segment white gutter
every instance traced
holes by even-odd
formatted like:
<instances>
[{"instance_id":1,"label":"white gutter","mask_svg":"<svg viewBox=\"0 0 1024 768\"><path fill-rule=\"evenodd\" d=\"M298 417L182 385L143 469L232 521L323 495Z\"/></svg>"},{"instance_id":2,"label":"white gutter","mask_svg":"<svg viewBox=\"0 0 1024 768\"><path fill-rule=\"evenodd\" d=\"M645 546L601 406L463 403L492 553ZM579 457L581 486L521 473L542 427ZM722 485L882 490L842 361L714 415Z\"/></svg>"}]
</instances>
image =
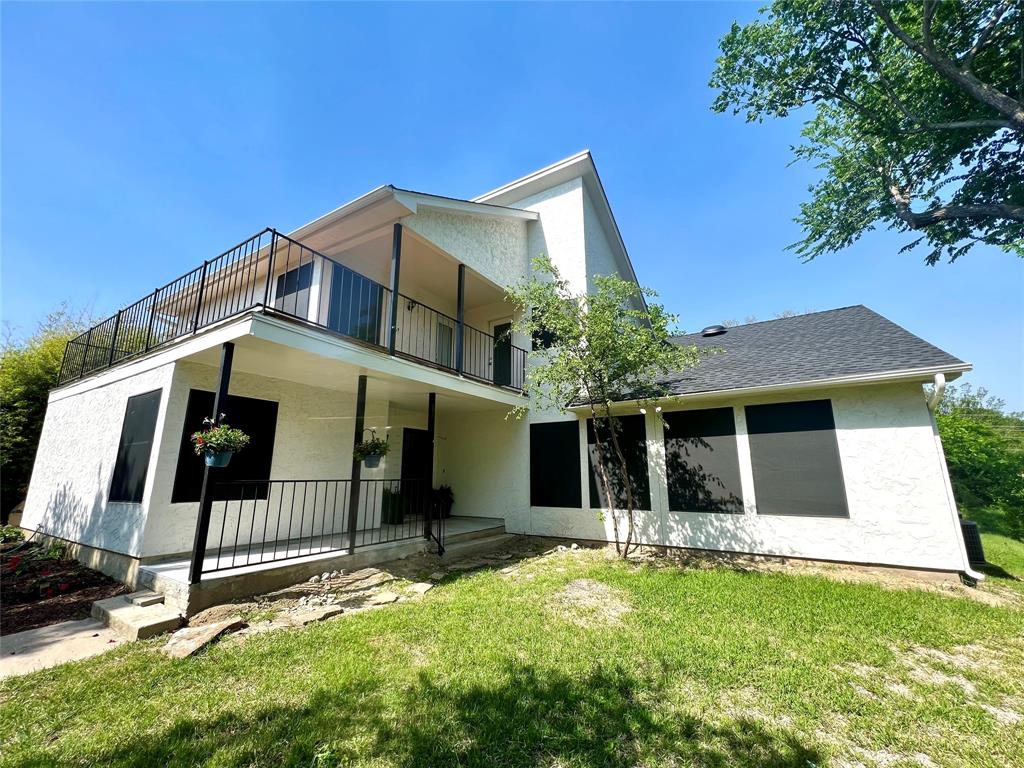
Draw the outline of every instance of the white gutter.
<instances>
[{"instance_id":1,"label":"white gutter","mask_svg":"<svg viewBox=\"0 0 1024 768\"><path fill-rule=\"evenodd\" d=\"M944 396L946 381L944 374L940 372L935 374L933 380L934 389L927 400L927 407L930 412L933 429L933 434L949 507L951 511L955 530L959 536L961 554L964 566L962 573L973 582L982 582L986 575L971 568L962 535L960 519L950 479L940 436L934 414L936 409Z\"/></svg>"}]
</instances>

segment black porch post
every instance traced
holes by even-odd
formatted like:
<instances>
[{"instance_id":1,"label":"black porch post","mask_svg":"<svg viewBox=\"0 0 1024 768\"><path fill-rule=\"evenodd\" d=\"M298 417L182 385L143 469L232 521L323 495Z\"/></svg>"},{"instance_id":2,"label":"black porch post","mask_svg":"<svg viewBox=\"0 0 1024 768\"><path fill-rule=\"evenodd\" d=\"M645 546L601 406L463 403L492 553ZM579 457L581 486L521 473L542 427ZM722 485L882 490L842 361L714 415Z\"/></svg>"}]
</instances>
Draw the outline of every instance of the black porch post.
<instances>
[{"instance_id":1,"label":"black porch post","mask_svg":"<svg viewBox=\"0 0 1024 768\"><path fill-rule=\"evenodd\" d=\"M361 468L362 462L353 455L352 461L349 500L349 554L354 553L356 546L356 538L358 519L358 508L360 500ZM353 449L362 439L365 421L365 403L367 379L366 375L359 375L358 382L353 444Z\"/></svg>"},{"instance_id":2,"label":"black porch post","mask_svg":"<svg viewBox=\"0 0 1024 768\"><path fill-rule=\"evenodd\" d=\"M213 495L210 479L210 467L205 465L200 497L199 512L195 534L189 580L190 584L198 583L201 579L203 563L212 509ZM221 410L226 404L233 360L234 344L226 341L222 347L222 351L217 392L216 391L212 419L219 424Z\"/></svg>"},{"instance_id":3,"label":"black porch post","mask_svg":"<svg viewBox=\"0 0 1024 768\"><path fill-rule=\"evenodd\" d=\"M465 277L465 264L459 264L458 268L457 291L457 322L455 346L456 370L459 375L463 374L464 366L464 329Z\"/></svg>"},{"instance_id":4,"label":"black porch post","mask_svg":"<svg viewBox=\"0 0 1024 768\"><path fill-rule=\"evenodd\" d=\"M393 233L393 242L390 284L391 295L390 316L390 325L388 343L388 353L394 356L396 347L396 336L398 324L397 314L399 303L399 283L403 224L395 222Z\"/></svg>"},{"instance_id":5,"label":"black porch post","mask_svg":"<svg viewBox=\"0 0 1024 768\"><path fill-rule=\"evenodd\" d=\"M427 442L428 446L428 476L426 480L427 487L424 491L424 497L428 505L433 505L433 480L435 449L436 400L436 393L430 392L428 396ZM425 523L424 538L429 539L431 534L431 514L424 514Z\"/></svg>"}]
</instances>

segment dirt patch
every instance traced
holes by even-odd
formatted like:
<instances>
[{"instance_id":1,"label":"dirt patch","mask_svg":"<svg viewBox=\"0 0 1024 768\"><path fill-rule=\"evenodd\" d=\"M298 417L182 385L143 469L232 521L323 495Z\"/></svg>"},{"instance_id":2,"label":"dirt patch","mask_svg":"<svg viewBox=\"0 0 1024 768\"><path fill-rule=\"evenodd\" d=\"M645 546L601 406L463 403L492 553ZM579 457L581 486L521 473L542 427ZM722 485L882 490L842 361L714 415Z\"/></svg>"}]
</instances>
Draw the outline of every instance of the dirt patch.
<instances>
[{"instance_id":1,"label":"dirt patch","mask_svg":"<svg viewBox=\"0 0 1024 768\"><path fill-rule=\"evenodd\" d=\"M0 634L7 635L70 620L89 617L93 602L130 592L126 586L65 556L64 548L58 545L45 547L34 541L5 544L0 551Z\"/></svg>"},{"instance_id":2,"label":"dirt patch","mask_svg":"<svg viewBox=\"0 0 1024 768\"><path fill-rule=\"evenodd\" d=\"M588 627L618 625L631 608L626 599L625 594L601 582L590 579L578 579L571 582L552 596L548 602L548 608L558 616L579 626Z\"/></svg>"},{"instance_id":3,"label":"dirt patch","mask_svg":"<svg viewBox=\"0 0 1024 768\"><path fill-rule=\"evenodd\" d=\"M1024 597L1012 590L991 588L981 589L963 585L955 574L886 567L869 566L796 559L781 557L698 550L672 549L646 547L639 553L630 558L636 561L660 562L686 568L707 570L725 568L742 572L777 572L795 575L813 575L848 583L868 583L892 590L917 589L952 597L962 597L993 606L1024 605Z\"/></svg>"},{"instance_id":4,"label":"dirt patch","mask_svg":"<svg viewBox=\"0 0 1024 768\"><path fill-rule=\"evenodd\" d=\"M899 675L891 674L881 668L855 663L843 665L844 669L863 681L864 685L855 682L851 683L854 691L865 698L874 699L889 694L910 700L928 696L928 688L951 685L960 689L968 703L984 711L1001 726L1012 726L1024 721L1021 701L1006 696L997 702L984 701L977 682L988 673L1003 677L1012 671L1007 668L1016 663L1010 656L1007 649L990 648L980 642L944 650L921 646L915 646L908 649L893 648L898 666L916 686L911 687L898 680ZM884 691L873 692L865 686L879 683ZM975 680L968 678L980 674Z\"/></svg>"}]
</instances>

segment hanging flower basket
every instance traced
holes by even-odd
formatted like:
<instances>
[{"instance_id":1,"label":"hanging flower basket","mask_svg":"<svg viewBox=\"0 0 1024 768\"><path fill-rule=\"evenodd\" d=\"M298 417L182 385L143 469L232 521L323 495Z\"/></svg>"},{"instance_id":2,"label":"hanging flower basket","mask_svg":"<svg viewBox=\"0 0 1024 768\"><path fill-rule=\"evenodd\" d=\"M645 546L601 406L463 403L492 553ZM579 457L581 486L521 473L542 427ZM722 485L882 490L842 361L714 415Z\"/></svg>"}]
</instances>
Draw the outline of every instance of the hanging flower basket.
<instances>
[{"instance_id":1,"label":"hanging flower basket","mask_svg":"<svg viewBox=\"0 0 1024 768\"><path fill-rule=\"evenodd\" d=\"M204 429L193 434L191 438L196 455L204 455L206 467L224 467L228 465L233 454L243 449L250 441L249 436L241 430L233 428L223 423L218 424L212 418L206 418L204 422Z\"/></svg>"},{"instance_id":2,"label":"hanging flower basket","mask_svg":"<svg viewBox=\"0 0 1024 768\"><path fill-rule=\"evenodd\" d=\"M382 457L386 456L390 449L388 439L381 439L377 438L375 430L370 429L371 435L369 439L356 444L353 454L355 459L363 462L364 466L368 468L375 468L379 466Z\"/></svg>"}]
</instances>

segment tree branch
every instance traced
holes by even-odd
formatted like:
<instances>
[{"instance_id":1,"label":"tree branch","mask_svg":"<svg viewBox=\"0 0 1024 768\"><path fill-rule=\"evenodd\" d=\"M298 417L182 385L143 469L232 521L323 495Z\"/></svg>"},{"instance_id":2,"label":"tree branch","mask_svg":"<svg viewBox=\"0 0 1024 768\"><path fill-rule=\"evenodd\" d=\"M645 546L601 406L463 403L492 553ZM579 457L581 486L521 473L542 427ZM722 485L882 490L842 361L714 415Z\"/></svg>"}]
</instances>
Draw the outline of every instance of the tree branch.
<instances>
[{"instance_id":1,"label":"tree branch","mask_svg":"<svg viewBox=\"0 0 1024 768\"><path fill-rule=\"evenodd\" d=\"M981 29L974 43L961 60L962 65L967 72L972 71L973 61L988 42L991 35L997 28L1000 20L1010 8L1016 0L1003 0L1000 6L996 9L988 23Z\"/></svg>"},{"instance_id":2,"label":"tree branch","mask_svg":"<svg viewBox=\"0 0 1024 768\"><path fill-rule=\"evenodd\" d=\"M869 0L872 9L889 31L907 47L926 61L941 75L959 87L976 100L990 107L1006 117L1014 129L1024 132L1024 106L1018 101L985 83L969 72L961 71L954 62L912 37L895 22L882 0Z\"/></svg>"},{"instance_id":3,"label":"tree branch","mask_svg":"<svg viewBox=\"0 0 1024 768\"><path fill-rule=\"evenodd\" d=\"M966 219L972 220L981 219L1004 219L1024 223L1024 206L1002 203L953 205L938 206L920 213L915 213L910 210L910 197L896 185L891 185L890 192L897 207L897 214L911 229L920 230L943 222Z\"/></svg>"},{"instance_id":4,"label":"tree branch","mask_svg":"<svg viewBox=\"0 0 1024 768\"><path fill-rule=\"evenodd\" d=\"M916 133L932 131L988 129L998 129L1011 127L1011 123L1007 120L995 119L973 119L943 123L934 123L924 122L908 116L919 124L919 128L902 131L904 133Z\"/></svg>"},{"instance_id":5,"label":"tree branch","mask_svg":"<svg viewBox=\"0 0 1024 768\"><path fill-rule=\"evenodd\" d=\"M931 29L932 22L937 5L936 0L924 0L922 27L922 35L925 48L930 51L935 51L934 42L932 38Z\"/></svg>"}]
</instances>

